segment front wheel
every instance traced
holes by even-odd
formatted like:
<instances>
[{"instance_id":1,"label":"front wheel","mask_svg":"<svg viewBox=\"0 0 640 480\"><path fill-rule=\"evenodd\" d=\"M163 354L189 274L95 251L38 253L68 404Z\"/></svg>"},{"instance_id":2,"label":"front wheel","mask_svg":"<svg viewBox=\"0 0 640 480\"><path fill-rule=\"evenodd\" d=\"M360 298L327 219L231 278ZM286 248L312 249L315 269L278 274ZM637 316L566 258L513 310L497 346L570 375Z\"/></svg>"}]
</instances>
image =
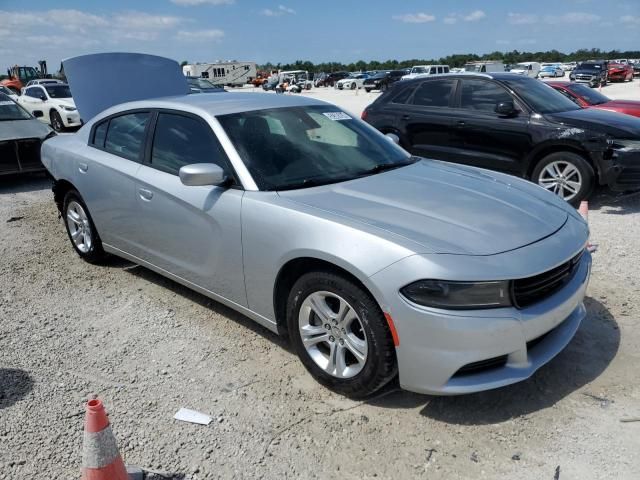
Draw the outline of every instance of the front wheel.
<instances>
[{"instance_id":1,"label":"front wheel","mask_svg":"<svg viewBox=\"0 0 640 480\"><path fill-rule=\"evenodd\" d=\"M384 316L377 303L367 292L347 278L333 273L319 271L305 274L294 284L288 299L288 323L289 335L301 361L315 379L332 390L351 397L365 397L377 391L397 374L394 344Z\"/></svg>"},{"instance_id":2,"label":"front wheel","mask_svg":"<svg viewBox=\"0 0 640 480\"><path fill-rule=\"evenodd\" d=\"M356 84L354 83L352 83L350 87L351 90L355 90L356 88Z\"/></svg>"},{"instance_id":3,"label":"front wheel","mask_svg":"<svg viewBox=\"0 0 640 480\"><path fill-rule=\"evenodd\" d=\"M64 129L64 124L58 112L54 110L53 109L50 113L50 122L52 127L54 131L58 132L62 132Z\"/></svg>"},{"instance_id":4,"label":"front wheel","mask_svg":"<svg viewBox=\"0 0 640 480\"><path fill-rule=\"evenodd\" d=\"M579 155L571 152L557 152L544 157L536 166L533 171L532 180L547 190L559 196L572 205L576 206L590 194L594 184L594 171L590 164Z\"/></svg>"},{"instance_id":5,"label":"front wheel","mask_svg":"<svg viewBox=\"0 0 640 480\"><path fill-rule=\"evenodd\" d=\"M68 236L75 251L82 259L90 263L96 263L103 259L105 255L100 238L90 215L88 209L77 191L71 190L65 196L63 204L63 216Z\"/></svg>"}]
</instances>

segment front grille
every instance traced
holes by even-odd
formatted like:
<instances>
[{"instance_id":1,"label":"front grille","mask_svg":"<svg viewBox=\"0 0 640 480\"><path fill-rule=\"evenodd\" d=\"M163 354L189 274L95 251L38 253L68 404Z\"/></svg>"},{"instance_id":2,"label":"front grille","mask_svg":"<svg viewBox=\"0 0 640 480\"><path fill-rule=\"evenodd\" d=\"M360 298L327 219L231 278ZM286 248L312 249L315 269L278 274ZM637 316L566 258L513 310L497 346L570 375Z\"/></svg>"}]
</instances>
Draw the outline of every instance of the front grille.
<instances>
[{"instance_id":1,"label":"front grille","mask_svg":"<svg viewBox=\"0 0 640 480\"><path fill-rule=\"evenodd\" d=\"M585 80L589 81L593 78L592 77L591 75L582 75L578 74L577 76L576 74L576 79L581 80Z\"/></svg>"},{"instance_id":2,"label":"front grille","mask_svg":"<svg viewBox=\"0 0 640 480\"><path fill-rule=\"evenodd\" d=\"M640 184L640 167L624 167L617 178L616 182L620 185L627 186L630 188L637 188Z\"/></svg>"},{"instance_id":3,"label":"front grille","mask_svg":"<svg viewBox=\"0 0 640 480\"><path fill-rule=\"evenodd\" d=\"M44 168L40 161L40 149L41 141L37 138L31 139L12 140L0 142L0 173L14 173L22 171Z\"/></svg>"},{"instance_id":4,"label":"front grille","mask_svg":"<svg viewBox=\"0 0 640 480\"><path fill-rule=\"evenodd\" d=\"M568 283L574 275L581 258L583 251L570 260L551 270L535 276L513 281L512 288L512 295L515 307L523 308L543 300L555 293Z\"/></svg>"}]
</instances>

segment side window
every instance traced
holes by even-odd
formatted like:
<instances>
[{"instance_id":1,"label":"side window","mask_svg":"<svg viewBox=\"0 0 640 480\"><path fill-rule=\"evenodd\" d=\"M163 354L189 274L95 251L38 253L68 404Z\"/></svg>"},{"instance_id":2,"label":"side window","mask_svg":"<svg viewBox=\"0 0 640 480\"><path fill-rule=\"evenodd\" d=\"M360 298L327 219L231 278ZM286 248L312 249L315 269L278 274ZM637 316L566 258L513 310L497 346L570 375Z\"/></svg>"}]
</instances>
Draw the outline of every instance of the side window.
<instances>
[{"instance_id":1,"label":"side window","mask_svg":"<svg viewBox=\"0 0 640 480\"><path fill-rule=\"evenodd\" d=\"M171 174L178 175L179 170L183 165L202 163L214 163L219 165L224 169L228 171L225 153L211 129L204 121L182 115L167 113L160 113L156 124L151 157L151 166Z\"/></svg>"},{"instance_id":2,"label":"side window","mask_svg":"<svg viewBox=\"0 0 640 480\"><path fill-rule=\"evenodd\" d=\"M446 65L443 69L444 73L449 73L450 71L449 67L447 66Z\"/></svg>"},{"instance_id":3,"label":"side window","mask_svg":"<svg viewBox=\"0 0 640 480\"><path fill-rule=\"evenodd\" d=\"M442 79L438 80L425 81L419 86L413 98L412 103L414 105L429 107L448 107L449 105L451 95L456 83L456 79Z\"/></svg>"},{"instance_id":4,"label":"side window","mask_svg":"<svg viewBox=\"0 0 640 480\"><path fill-rule=\"evenodd\" d=\"M432 74L436 74L437 72L436 67L431 67L429 73Z\"/></svg>"},{"instance_id":5,"label":"side window","mask_svg":"<svg viewBox=\"0 0 640 480\"><path fill-rule=\"evenodd\" d=\"M201 77L204 78L209 78L209 72L205 71L206 72L202 72Z\"/></svg>"},{"instance_id":6,"label":"side window","mask_svg":"<svg viewBox=\"0 0 640 480\"><path fill-rule=\"evenodd\" d=\"M135 161L140 161L141 154L144 143L145 131L150 115L148 112L136 112L115 117L110 120L107 132L104 146L106 150L116 155Z\"/></svg>"},{"instance_id":7,"label":"side window","mask_svg":"<svg viewBox=\"0 0 640 480\"><path fill-rule=\"evenodd\" d=\"M403 88L393 99L392 97L391 103L400 104L404 104L408 103L410 97L415 89L416 88Z\"/></svg>"},{"instance_id":8,"label":"side window","mask_svg":"<svg viewBox=\"0 0 640 480\"><path fill-rule=\"evenodd\" d=\"M503 102L513 101L511 95L501 86L493 82L475 79L463 79L462 83L460 103L461 101L461 108L493 113L497 104Z\"/></svg>"},{"instance_id":9,"label":"side window","mask_svg":"<svg viewBox=\"0 0 640 480\"><path fill-rule=\"evenodd\" d=\"M92 144L97 147L104 148L104 145L107 131L109 124L109 120L104 121L95 127L93 140Z\"/></svg>"}]
</instances>

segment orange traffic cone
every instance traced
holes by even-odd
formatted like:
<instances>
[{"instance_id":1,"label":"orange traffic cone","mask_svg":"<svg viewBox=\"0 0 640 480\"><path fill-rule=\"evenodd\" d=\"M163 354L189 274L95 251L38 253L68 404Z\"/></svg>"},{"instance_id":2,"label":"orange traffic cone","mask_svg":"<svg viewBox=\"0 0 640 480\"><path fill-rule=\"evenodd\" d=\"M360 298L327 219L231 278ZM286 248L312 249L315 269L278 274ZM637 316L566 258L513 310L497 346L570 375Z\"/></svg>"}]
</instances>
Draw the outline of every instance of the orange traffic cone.
<instances>
[{"instance_id":1,"label":"orange traffic cone","mask_svg":"<svg viewBox=\"0 0 640 480\"><path fill-rule=\"evenodd\" d=\"M83 469L82 480L128 480L128 474L117 447L116 441L111 429L104 406L98 398L88 401L86 408L83 453Z\"/></svg>"},{"instance_id":2,"label":"orange traffic cone","mask_svg":"<svg viewBox=\"0 0 640 480\"><path fill-rule=\"evenodd\" d=\"M588 212L589 208L588 205L588 201L581 201L580 205L578 210L580 214L584 219L584 220L588 222Z\"/></svg>"}]
</instances>

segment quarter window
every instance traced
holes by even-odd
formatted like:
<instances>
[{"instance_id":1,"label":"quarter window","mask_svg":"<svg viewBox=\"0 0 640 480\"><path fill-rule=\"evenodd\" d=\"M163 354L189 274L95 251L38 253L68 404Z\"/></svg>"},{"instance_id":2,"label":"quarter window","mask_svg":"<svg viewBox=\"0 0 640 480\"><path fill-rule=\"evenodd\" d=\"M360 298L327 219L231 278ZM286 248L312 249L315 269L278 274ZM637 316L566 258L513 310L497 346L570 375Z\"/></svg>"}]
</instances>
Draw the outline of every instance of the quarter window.
<instances>
[{"instance_id":1,"label":"quarter window","mask_svg":"<svg viewBox=\"0 0 640 480\"><path fill-rule=\"evenodd\" d=\"M510 94L502 87L495 83L482 80L470 79L462 81L461 98L461 108L494 113L497 103L514 101Z\"/></svg>"},{"instance_id":2,"label":"quarter window","mask_svg":"<svg viewBox=\"0 0 640 480\"><path fill-rule=\"evenodd\" d=\"M110 120L105 142L104 148L108 151L112 153L134 161L139 161L144 143L145 131L150 115L148 112L136 112L115 117Z\"/></svg>"},{"instance_id":3,"label":"quarter window","mask_svg":"<svg viewBox=\"0 0 640 480\"><path fill-rule=\"evenodd\" d=\"M412 103L415 105L429 107L448 107L449 105L451 94L456 83L455 79L444 79L440 80L425 81L419 86L413 98Z\"/></svg>"},{"instance_id":4,"label":"quarter window","mask_svg":"<svg viewBox=\"0 0 640 480\"><path fill-rule=\"evenodd\" d=\"M109 123L108 121L104 121L95 128L93 141L93 145L98 146L96 147L104 148L105 139Z\"/></svg>"},{"instance_id":5,"label":"quarter window","mask_svg":"<svg viewBox=\"0 0 640 480\"><path fill-rule=\"evenodd\" d=\"M176 175L181 167L185 165L201 163L215 163L227 171L226 155L210 128L204 121L181 115L165 113L159 113L154 136L151 160L151 165L155 168Z\"/></svg>"}]
</instances>

